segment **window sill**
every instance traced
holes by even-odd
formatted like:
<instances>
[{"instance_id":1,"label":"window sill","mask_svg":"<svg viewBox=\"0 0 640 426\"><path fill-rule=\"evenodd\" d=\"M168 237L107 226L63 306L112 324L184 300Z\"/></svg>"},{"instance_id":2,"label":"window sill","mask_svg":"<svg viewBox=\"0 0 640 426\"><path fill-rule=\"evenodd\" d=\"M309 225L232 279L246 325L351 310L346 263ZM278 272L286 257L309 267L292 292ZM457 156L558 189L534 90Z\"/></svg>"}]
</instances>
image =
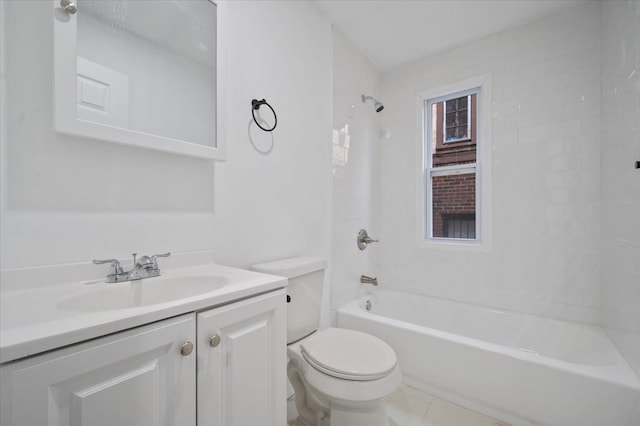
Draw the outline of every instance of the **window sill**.
<instances>
[{"instance_id":1,"label":"window sill","mask_svg":"<svg viewBox=\"0 0 640 426\"><path fill-rule=\"evenodd\" d=\"M464 142L466 142L470 143L470 145L474 144L474 140L471 138L461 138L463 139L444 140L442 141L443 145L452 144L456 144Z\"/></svg>"},{"instance_id":2,"label":"window sill","mask_svg":"<svg viewBox=\"0 0 640 426\"><path fill-rule=\"evenodd\" d=\"M452 239L432 239L422 240L422 239L418 241L418 248L432 250L447 250L463 252L491 253L490 247L481 240L468 241Z\"/></svg>"}]
</instances>

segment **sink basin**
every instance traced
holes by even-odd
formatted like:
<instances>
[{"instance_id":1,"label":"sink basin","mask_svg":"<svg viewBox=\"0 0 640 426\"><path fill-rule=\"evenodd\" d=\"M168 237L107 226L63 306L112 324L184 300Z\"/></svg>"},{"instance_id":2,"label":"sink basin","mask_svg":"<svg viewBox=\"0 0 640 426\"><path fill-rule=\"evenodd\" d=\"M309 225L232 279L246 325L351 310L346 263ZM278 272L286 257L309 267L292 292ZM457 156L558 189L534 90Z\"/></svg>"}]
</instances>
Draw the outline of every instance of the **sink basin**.
<instances>
[{"instance_id":1,"label":"sink basin","mask_svg":"<svg viewBox=\"0 0 640 426\"><path fill-rule=\"evenodd\" d=\"M158 304L195 296L213 291L228 284L228 278L217 276L186 276L182 277L161 277L118 283L106 284L107 287L67 299L58 304L59 309L74 311L98 311L124 309L148 305Z\"/></svg>"}]
</instances>

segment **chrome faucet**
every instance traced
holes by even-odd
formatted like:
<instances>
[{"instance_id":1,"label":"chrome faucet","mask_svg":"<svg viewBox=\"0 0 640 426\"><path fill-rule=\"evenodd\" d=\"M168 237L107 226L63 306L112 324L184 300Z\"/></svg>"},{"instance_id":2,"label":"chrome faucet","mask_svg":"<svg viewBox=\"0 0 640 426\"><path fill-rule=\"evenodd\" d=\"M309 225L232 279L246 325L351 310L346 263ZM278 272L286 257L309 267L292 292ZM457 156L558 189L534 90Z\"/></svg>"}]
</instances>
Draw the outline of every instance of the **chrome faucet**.
<instances>
[{"instance_id":1,"label":"chrome faucet","mask_svg":"<svg viewBox=\"0 0 640 426\"><path fill-rule=\"evenodd\" d=\"M132 269L128 271L124 271L118 259L109 259L101 260L95 259L91 262L95 264L100 264L111 263L111 268L110 273L107 275L106 282L111 283L126 281L130 281L159 276L160 274L160 270L157 261L157 257L170 257L171 252L149 256L141 256L139 260L136 261L137 253L133 253L133 265Z\"/></svg>"},{"instance_id":2,"label":"chrome faucet","mask_svg":"<svg viewBox=\"0 0 640 426\"><path fill-rule=\"evenodd\" d=\"M377 277L370 277L365 275L361 275L360 280L361 284L371 284L377 287L378 283Z\"/></svg>"}]
</instances>

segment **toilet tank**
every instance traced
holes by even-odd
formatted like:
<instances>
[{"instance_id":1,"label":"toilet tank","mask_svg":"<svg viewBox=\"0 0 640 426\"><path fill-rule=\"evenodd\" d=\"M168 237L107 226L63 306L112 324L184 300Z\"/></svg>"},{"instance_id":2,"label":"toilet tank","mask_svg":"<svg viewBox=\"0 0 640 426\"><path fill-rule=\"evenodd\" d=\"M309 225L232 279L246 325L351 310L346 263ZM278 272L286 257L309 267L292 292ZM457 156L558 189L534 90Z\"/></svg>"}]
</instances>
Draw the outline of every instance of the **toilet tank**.
<instances>
[{"instance_id":1,"label":"toilet tank","mask_svg":"<svg viewBox=\"0 0 640 426\"><path fill-rule=\"evenodd\" d=\"M253 271L286 277L288 281L286 292L288 297L287 310L287 343L291 343L304 337L318 329L320 318L324 272L327 264L325 259L314 257L294 257L255 265L251 267Z\"/></svg>"}]
</instances>

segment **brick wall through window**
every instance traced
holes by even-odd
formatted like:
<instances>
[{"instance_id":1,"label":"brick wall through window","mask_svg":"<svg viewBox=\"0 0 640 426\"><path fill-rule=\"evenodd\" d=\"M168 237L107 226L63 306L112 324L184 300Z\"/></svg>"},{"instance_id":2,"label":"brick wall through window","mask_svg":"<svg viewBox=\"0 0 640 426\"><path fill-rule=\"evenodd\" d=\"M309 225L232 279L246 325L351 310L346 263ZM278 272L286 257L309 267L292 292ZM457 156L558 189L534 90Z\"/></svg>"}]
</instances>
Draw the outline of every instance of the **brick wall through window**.
<instances>
[{"instance_id":1,"label":"brick wall through window","mask_svg":"<svg viewBox=\"0 0 640 426\"><path fill-rule=\"evenodd\" d=\"M468 238L475 239L476 186L476 177L475 173L466 173L464 174L455 174L434 176L432 180L432 188L433 196L432 200L433 224L433 237L448 238ZM455 227L455 221L459 221L458 225L462 226L462 221L465 221L465 227L470 227L470 220L473 220L473 232L460 233L461 231L454 234L458 236L451 236L453 233L451 226Z\"/></svg>"}]
</instances>

